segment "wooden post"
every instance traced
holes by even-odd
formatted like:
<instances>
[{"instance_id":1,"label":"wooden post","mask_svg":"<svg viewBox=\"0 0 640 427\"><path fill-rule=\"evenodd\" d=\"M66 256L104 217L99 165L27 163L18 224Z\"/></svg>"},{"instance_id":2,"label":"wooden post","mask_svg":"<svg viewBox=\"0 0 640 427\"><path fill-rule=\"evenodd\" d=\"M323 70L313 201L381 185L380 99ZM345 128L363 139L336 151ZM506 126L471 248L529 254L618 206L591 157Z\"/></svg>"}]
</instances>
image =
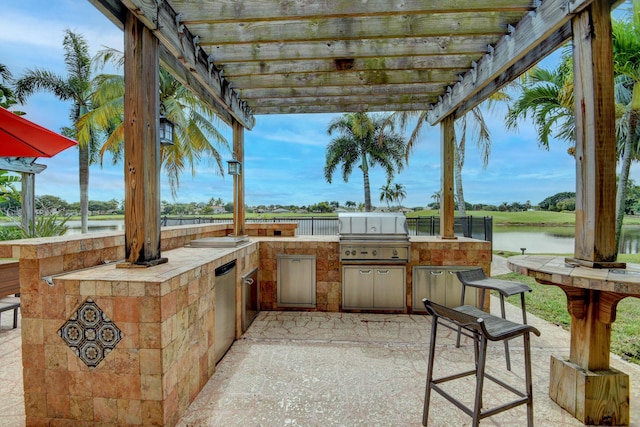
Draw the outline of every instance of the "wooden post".
<instances>
[{"instance_id":1,"label":"wooden post","mask_svg":"<svg viewBox=\"0 0 640 427\"><path fill-rule=\"evenodd\" d=\"M125 140L124 160L125 166L125 243L126 263L118 264L119 267L150 266L168 261L160 256L160 151L157 130L159 126L159 41L132 13L127 12L124 32L125 78L124 130Z\"/></svg>"},{"instance_id":2,"label":"wooden post","mask_svg":"<svg viewBox=\"0 0 640 427\"><path fill-rule=\"evenodd\" d=\"M576 208L575 257L566 261L582 266L594 268L626 267L624 263L616 263L615 232L616 150L613 81L613 59L609 0L594 0L592 4L572 20L574 50L574 91L576 130ZM557 403L585 424L606 425L627 425L629 421L629 376L609 367L609 358L611 329L618 297L604 291L561 286L567 295L568 307L571 317L571 336L569 360L555 356L551 357L549 396Z\"/></svg>"},{"instance_id":3,"label":"wooden post","mask_svg":"<svg viewBox=\"0 0 640 427\"><path fill-rule=\"evenodd\" d=\"M454 232L454 213L455 209L454 190L454 162L455 138L454 119L453 115L449 115L442 120L441 125L441 165L442 169L441 180L440 219L440 237L443 239L456 239Z\"/></svg>"},{"instance_id":4,"label":"wooden post","mask_svg":"<svg viewBox=\"0 0 640 427\"><path fill-rule=\"evenodd\" d=\"M606 0L595 0L592 5L573 19L574 69L574 90L576 125L576 208L575 259L570 260L589 267L620 267L624 268L624 264L615 263L617 252L615 247L616 141L613 82L613 60L611 31L610 2Z\"/></svg>"},{"instance_id":5,"label":"wooden post","mask_svg":"<svg viewBox=\"0 0 640 427\"><path fill-rule=\"evenodd\" d=\"M234 237L240 237L246 235L245 228L245 212L244 189L244 176L245 172L244 157L244 128L239 122L234 120L233 123L233 150L235 157L241 164L241 174L234 177L234 187L233 191L234 195Z\"/></svg>"},{"instance_id":6,"label":"wooden post","mask_svg":"<svg viewBox=\"0 0 640 427\"><path fill-rule=\"evenodd\" d=\"M21 174L21 202L22 206L21 223L23 229L28 230L34 224L35 218L35 176L33 173L23 172Z\"/></svg>"}]
</instances>

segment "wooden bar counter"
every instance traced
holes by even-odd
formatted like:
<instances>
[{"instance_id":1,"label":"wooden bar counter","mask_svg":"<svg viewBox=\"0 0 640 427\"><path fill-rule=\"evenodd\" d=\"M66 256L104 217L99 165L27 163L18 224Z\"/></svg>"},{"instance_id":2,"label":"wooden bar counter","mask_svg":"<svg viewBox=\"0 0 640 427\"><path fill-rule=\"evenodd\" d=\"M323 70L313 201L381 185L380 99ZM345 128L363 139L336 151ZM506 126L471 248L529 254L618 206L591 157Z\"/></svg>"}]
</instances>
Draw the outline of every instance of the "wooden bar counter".
<instances>
[{"instance_id":1,"label":"wooden bar counter","mask_svg":"<svg viewBox=\"0 0 640 427\"><path fill-rule=\"evenodd\" d=\"M610 367L611 324L615 321L617 303L625 297L640 297L640 268L629 267L622 269L597 269L571 264L564 257L523 255L508 258L508 266L512 271L535 278L541 284L559 286L567 295L567 308L571 318L571 338L569 359L552 356L550 374L550 397L557 403L585 424L602 425L629 425L629 376Z\"/></svg>"}]
</instances>

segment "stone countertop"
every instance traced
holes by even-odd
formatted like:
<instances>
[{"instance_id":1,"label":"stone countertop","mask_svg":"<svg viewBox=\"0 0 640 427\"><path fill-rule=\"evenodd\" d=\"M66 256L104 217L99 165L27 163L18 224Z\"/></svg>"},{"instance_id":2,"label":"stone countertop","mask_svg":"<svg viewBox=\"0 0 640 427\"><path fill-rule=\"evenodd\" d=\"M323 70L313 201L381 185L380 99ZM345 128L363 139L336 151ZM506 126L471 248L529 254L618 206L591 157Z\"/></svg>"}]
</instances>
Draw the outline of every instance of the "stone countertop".
<instances>
[{"instance_id":1,"label":"stone countertop","mask_svg":"<svg viewBox=\"0 0 640 427\"><path fill-rule=\"evenodd\" d=\"M250 241L255 242L262 242L266 241L281 242L279 241L288 242L339 242L339 237L336 235L302 235L298 236L276 236L278 237L270 236L249 236Z\"/></svg>"},{"instance_id":2,"label":"stone countertop","mask_svg":"<svg viewBox=\"0 0 640 427\"><path fill-rule=\"evenodd\" d=\"M573 265L566 263L565 257L555 256L521 255L511 257L507 259L508 266L511 271L530 276L547 283L589 289L612 292L640 297L640 265L631 264L625 269L599 269Z\"/></svg>"},{"instance_id":3,"label":"stone countertop","mask_svg":"<svg viewBox=\"0 0 640 427\"><path fill-rule=\"evenodd\" d=\"M329 236L257 237L251 236L248 242L239 246L215 248L205 247L191 247L187 246L162 252L162 256L167 258L169 262L147 268L143 267L117 268L115 262L85 269L55 275L53 279L76 280L121 281L161 282L209 263L214 262L216 267L234 259L237 252L255 245L260 242L270 241L303 243L308 242L340 242L339 236ZM420 243L425 242L440 242L454 245L461 242L479 242L479 240L462 237L454 240L444 240L436 236L412 236L410 242Z\"/></svg>"},{"instance_id":4,"label":"stone countertop","mask_svg":"<svg viewBox=\"0 0 640 427\"><path fill-rule=\"evenodd\" d=\"M130 281L160 283L209 263L214 263L215 268L236 258L237 252L252 248L256 243L253 239L246 244L235 247L215 248L202 248L182 247L163 252L162 255L169 260L165 263L156 265L148 268L142 267L118 268L116 262L53 276L53 280L61 279L65 280L96 281L108 281L112 282L123 281Z\"/></svg>"}]
</instances>

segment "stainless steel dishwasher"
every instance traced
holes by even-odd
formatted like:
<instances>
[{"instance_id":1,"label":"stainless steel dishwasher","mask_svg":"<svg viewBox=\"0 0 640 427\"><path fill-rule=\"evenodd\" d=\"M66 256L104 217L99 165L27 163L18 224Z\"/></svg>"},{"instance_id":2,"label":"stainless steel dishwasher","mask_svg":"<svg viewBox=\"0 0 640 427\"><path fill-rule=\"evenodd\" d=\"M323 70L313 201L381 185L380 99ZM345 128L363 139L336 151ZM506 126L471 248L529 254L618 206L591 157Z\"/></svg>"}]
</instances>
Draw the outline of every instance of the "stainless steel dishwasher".
<instances>
[{"instance_id":1,"label":"stainless steel dishwasher","mask_svg":"<svg viewBox=\"0 0 640 427\"><path fill-rule=\"evenodd\" d=\"M219 267L215 271L215 325L214 352L216 363L221 359L232 344L235 339L236 298L236 259Z\"/></svg>"}]
</instances>

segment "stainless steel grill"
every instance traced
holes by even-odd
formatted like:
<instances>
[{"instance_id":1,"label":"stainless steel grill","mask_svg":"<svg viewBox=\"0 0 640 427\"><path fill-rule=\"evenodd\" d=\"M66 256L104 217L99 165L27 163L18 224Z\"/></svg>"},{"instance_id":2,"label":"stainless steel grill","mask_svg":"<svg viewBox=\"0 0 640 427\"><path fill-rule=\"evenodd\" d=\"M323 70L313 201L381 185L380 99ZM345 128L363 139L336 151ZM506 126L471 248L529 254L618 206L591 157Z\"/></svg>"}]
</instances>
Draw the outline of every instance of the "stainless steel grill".
<instances>
[{"instance_id":1,"label":"stainless steel grill","mask_svg":"<svg viewBox=\"0 0 640 427\"><path fill-rule=\"evenodd\" d=\"M338 215L339 227L341 262L346 263L360 264L365 263L395 264L408 262L410 244L406 218L403 214L389 213L342 213Z\"/></svg>"}]
</instances>

